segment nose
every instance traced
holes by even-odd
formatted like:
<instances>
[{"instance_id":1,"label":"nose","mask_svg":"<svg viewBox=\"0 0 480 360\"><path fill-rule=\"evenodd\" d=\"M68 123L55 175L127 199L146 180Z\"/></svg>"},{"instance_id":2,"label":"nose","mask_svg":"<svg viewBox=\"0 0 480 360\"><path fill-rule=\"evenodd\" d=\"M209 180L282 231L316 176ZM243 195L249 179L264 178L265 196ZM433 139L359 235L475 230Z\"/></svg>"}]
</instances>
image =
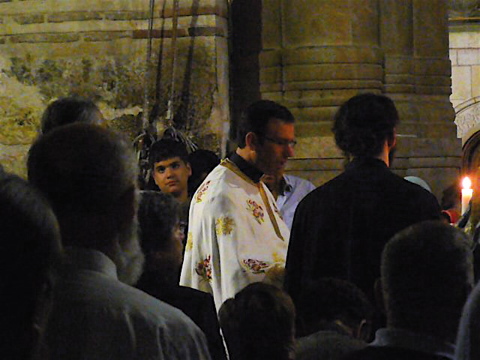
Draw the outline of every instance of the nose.
<instances>
[{"instance_id":1,"label":"nose","mask_svg":"<svg viewBox=\"0 0 480 360\"><path fill-rule=\"evenodd\" d=\"M168 178L170 178L174 173L172 168L171 167L167 167L165 170L165 176Z\"/></svg>"}]
</instances>

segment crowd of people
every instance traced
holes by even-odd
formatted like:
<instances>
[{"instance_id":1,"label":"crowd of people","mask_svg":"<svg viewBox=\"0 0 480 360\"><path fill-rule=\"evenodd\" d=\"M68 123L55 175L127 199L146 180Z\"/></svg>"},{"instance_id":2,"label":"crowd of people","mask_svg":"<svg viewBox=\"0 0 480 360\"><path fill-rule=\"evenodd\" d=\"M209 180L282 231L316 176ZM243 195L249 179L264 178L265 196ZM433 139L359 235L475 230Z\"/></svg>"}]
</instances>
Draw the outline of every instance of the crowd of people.
<instances>
[{"instance_id":1,"label":"crowd of people","mask_svg":"<svg viewBox=\"0 0 480 360\"><path fill-rule=\"evenodd\" d=\"M480 285L475 288L475 243L455 223L458 219L458 188L454 185L445 191L441 206L422 179L397 177L390 169L396 145L396 129L400 120L393 101L384 95L358 94L341 105L333 120L333 135L347 162L343 173L317 188L309 181L284 172L296 145L294 115L285 107L269 99L256 101L247 108L237 127L236 149L223 160L210 150L189 151L181 140L166 135L153 143L148 154L149 177L140 190L138 165L131 142L119 132L108 128L98 107L92 101L73 97L57 99L47 107L41 120L41 129L27 156L28 181L0 170L1 271L2 305L0 349L5 359L95 359L334 360L454 360L472 360L480 357Z\"/></svg>"}]
</instances>

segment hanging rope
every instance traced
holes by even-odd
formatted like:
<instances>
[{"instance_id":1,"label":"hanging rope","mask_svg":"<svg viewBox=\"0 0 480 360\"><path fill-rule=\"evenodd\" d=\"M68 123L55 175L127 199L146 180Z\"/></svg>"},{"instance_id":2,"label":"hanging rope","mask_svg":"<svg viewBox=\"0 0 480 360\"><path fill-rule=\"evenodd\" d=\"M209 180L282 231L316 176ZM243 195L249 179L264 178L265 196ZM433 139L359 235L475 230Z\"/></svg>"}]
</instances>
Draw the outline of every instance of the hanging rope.
<instances>
[{"instance_id":1,"label":"hanging rope","mask_svg":"<svg viewBox=\"0 0 480 360\"><path fill-rule=\"evenodd\" d=\"M155 4L155 0L150 0L149 13L147 50L145 66L144 91L143 98L142 127L141 133L135 138L133 143L136 154L140 172L138 180L145 184L149 176L148 156L151 145L155 142L156 136L156 128L153 123L150 122L148 114L150 105L149 98L149 94L151 74L151 60L152 52L153 30Z\"/></svg>"},{"instance_id":2,"label":"hanging rope","mask_svg":"<svg viewBox=\"0 0 480 360\"><path fill-rule=\"evenodd\" d=\"M175 100L176 94L175 90L177 67L177 47L178 25L179 4L179 0L173 0L172 27L171 54L172 52L171 61L171 71L170 96L167 105L166 125L166 129L162 137L169 137L181 142L184 143L190 153L198 148L188 136L175 127Z\"/></svg>"},{"instance_id":3,"label":"hanging rope","mask_svg":"<svg viewBox=\"0 0 480 360\"><path fill-rule=\"evenodd\" d=\"M149 114L150 107L149 92L152 77L151 72L152 66L151 66L154 19L155 13L155 0L150 0L149 9L147 52L146 57L143 102L142 125L142 131L134 140L134 144L140 169L140 180L145 183L149 180L150 174L148 163L148 159L150 148L157 139L157 134L156 123L158 119L158 114L160 102L159 96L157 96L151 113ZM175 90L177 67L177 48L178 26L179 0L173 0L172 27L171 54L171 67L170 90L165 121L166 128L161 138L171 138L184 143L190 153L198 148L188 136L175 127L175 99L176 95ZM160 94L161 81L157 81L156 86L156 94ZM159 66L162 59L158 58ZM160 65L157 71L161 71ZM159 75L156 79L160 79Z\"/></svg>"}]
</instances>

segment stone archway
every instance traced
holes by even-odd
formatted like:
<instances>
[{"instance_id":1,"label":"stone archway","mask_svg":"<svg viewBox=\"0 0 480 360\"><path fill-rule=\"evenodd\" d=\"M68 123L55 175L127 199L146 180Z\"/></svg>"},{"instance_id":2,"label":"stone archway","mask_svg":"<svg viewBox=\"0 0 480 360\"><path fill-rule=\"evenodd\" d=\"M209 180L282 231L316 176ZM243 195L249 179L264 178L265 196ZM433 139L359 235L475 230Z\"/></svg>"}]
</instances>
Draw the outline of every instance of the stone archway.
<instances>
[{"instance_id":1,"label":"stone archway","mask_svg":"<svg viewBox=\"0 0 480 360\"><path fill-rule=\"evenodd\" d=\"M455 121L456 126L457 124L457 137L462 139L462 143L465 146L471 136L480 129L480 96L470 99L458 105L455 109L456 116Z\"/></svg>"}]
</instances>

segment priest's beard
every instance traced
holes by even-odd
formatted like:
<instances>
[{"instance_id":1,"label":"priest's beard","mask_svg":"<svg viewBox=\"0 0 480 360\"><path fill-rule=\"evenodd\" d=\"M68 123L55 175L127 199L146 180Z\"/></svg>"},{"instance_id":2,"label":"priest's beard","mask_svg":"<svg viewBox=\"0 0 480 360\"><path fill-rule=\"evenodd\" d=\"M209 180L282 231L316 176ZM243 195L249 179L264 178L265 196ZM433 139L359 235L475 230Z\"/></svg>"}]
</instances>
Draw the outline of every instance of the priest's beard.
<instances>
[{"instance_id":1,"label":"priest's beard","mask_svg":"<svg viewBox=\"0 0 480 360\"><path fill-rule=\"evenodd\" d=\"M135 285L142 274L144 263L144 255L140 245L138 233L138 223L136 218L132 223L124 228L118 235L115 247L112 252L112 259L116 265L117 269L117 274L120 281L129 285Z\"/></svg>"}]
</instances>

